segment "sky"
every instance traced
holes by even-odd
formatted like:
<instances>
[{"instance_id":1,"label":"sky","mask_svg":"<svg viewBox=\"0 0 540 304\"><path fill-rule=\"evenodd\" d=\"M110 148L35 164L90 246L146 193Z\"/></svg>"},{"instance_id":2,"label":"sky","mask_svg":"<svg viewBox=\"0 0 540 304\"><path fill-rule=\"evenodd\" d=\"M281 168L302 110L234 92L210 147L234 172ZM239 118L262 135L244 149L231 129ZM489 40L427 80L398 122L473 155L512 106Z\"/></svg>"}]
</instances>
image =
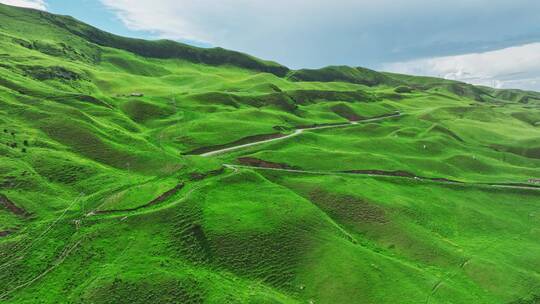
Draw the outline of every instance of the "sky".
<instances>
[{"instance_id":1,"label":"sky","mask_svg":"<svg viewBox=\"0 0 540 304\"><path fill-rule=\"evenodd\" d=\"M107 31L126 36L150 39L166 38L205 47L217 46L240 51L265 59L273 60L292 68L315 68L331 65L348 65L409 74L434 76L503 88L517 88L540 91L540 1L536 0L329 0L77 0L0 0L4 3L35 8L72 16Z\"/></svg>"}]
</instances>

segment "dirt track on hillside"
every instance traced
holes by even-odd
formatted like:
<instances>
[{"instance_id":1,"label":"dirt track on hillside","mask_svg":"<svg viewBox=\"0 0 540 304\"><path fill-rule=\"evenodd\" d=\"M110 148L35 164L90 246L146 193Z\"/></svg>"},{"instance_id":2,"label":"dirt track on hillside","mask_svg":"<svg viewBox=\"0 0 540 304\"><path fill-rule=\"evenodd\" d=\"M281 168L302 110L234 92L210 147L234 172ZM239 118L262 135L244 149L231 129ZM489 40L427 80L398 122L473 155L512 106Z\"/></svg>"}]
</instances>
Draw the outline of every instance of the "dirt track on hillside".
<instances>
[{"instance_id":1,"label":"dirt track on hillside","mask_svg":"<svg viewBox=\"0 0 540 304\"><path fill-rule=\"evenodd\" d=\"M262 144L286 139L294 137L299 135L306 131L311 131L325 129L341 128L356 125L360 123L380 121L381 120L402 116L402 114L398 112L391 114L387 114L361 120L335 124L315 125L316 126L303 127L295 129L293 133L285 135L281 134L273 134L252 136L248 138L264 137L268 137L268 139L234 145L234 143L218 146L214 146L218 149L212 150L212 147L206 147L200 148L194 151L207 151L209 152L199 153L198 155L205 157L215 156L221 154L240 149ZM246 138L238 141L236 142L245 142ZM198 154L190 152L189 154ZM219 147L225 147L223 148L218 148Z\"/></svg>"},{"instance_id":2,"label":"dirt track on hillside","mask_svg":"<svg viewBox=\"0 0 540 304\"><path fill-rule=\"evenodd\" d=\"M536 190L540 191L540 186L516 183L494 183L472 182L466 182L435 177L427 177L417 176L411 173L403 171L364 170L340 171L316 171L296 169L290 169L241 165L224 164L225 167L235 170L240 169L265 170L272 171L279 171L293 173L298 173L318 175L345 175L356 176L383 177L395 177L415 180L419 182L424 181L428 181L442 184L479 186L495 188L529 190Z\"/></svg>"}]
</instances>

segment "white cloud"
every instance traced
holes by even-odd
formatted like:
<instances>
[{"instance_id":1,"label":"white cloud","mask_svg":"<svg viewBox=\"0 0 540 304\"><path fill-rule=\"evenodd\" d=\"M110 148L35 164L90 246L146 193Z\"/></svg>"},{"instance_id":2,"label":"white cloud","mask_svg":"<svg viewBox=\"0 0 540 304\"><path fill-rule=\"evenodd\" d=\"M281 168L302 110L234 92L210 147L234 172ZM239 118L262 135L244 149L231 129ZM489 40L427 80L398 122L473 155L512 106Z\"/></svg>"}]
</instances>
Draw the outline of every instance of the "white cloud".
<instances>
[{"instance_id":1,"label":"white cloud","mask_svg":"<svg viewBox=\"0 0 540 304\"><path fill-rule=\"evenodd\" d=\"M540 41L540 0L377 0L272 0L151 0L100 0L105 6L114 11L129 29L154 32L157 37L196 41L246 52L259 57L275 60L294 68L342 64L385 69L402 73L437 76L496 87L511 87L540 90L540 43L534 43Z\"/></svg>"},{"instance_id":2,"label":"white cloud","mask_svg":"<svg viewBox=\"0 0 540 304\"><path fill-rule=\"evenodd\" d=\"M46 10L47 6L45 0L0 0L0 4L1 3L9 5L21 7L32 8L42 10Z\"/></svg>"},{"instance_id":3,"label":"white cloud","mask_svg":"<svg viewBox=\"0 0 540 304\"><path fill-rule=\"evenodd\" d=\"M422 59L404 62L391 63L383 65L383 69L388 71L407 74L426 75L467 82L475 84L486 85L499 88L519 88L540 91L540 43L533 43L520 46L505 48L499 50L461 55Z\"/></svg>"},{"instance_id":4,"label":"white cloud","mask_svg":"<svg viewBox=\"0 0 540 304\"><path fill-rule=\"evenodd\" d=\"M375 67L384 62L401 61L430 56L441 56L493 49L540 41L540 1L536 0L376 0L272 0L99 0L112 11L131 29L149 31L160 37L198 41L249 53L256 56L277 61L295 68L304 67L317 67L333 64L343 64Z\"/></svg>"}]
</instances>

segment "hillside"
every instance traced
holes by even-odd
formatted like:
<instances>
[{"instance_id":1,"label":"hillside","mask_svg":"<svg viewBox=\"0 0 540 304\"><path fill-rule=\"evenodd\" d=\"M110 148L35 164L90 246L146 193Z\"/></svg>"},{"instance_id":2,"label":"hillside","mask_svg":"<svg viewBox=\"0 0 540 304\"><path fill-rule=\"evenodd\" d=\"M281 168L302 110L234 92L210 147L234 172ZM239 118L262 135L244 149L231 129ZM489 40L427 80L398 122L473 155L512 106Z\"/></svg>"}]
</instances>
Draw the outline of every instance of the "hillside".
<instances>
[{"instance_id":1,"label":"hillside","mask_svg":"<svg viewBox=\"0 0 540 304\"><path fill-rule=\"evenodd\" d=\"M0 5L0 301L7 303L498 303L540 303L540 118L540 93L516 90L500 90L441 79L385 73L357 67L334 66L321 69L290 70L279 64L220 48L204 49L169 41L146 41L112 35L69 17Z\"/></svg>"}]
</instances>

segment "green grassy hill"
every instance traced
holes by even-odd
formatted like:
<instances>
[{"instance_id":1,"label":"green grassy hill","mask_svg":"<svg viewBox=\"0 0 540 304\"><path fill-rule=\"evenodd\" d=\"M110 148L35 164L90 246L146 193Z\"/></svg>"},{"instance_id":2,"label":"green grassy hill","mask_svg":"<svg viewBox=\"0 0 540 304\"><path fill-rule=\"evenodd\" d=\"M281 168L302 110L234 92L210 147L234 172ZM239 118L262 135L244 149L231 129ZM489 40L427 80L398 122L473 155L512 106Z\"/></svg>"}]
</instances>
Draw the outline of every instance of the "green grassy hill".
<instances>
[{"instance_id":1,"label":"green grassy hill","mask_svg":"<svg viewBox=\"0 0 540 304\"><path fill-rule=\"evenodd\" d=\"M145 41L111 35L69 17L0 5L0 301L7 303L502 303L540 303L540 186L534 183L540 176L540 93L479 87L454 81L377 72L362 68L330 67L317 70L291 70L281 65L222 48L202 49L170 41ZM207 156L201 154L229 148L233 150Z\"/></svg>"}]
</instances>

